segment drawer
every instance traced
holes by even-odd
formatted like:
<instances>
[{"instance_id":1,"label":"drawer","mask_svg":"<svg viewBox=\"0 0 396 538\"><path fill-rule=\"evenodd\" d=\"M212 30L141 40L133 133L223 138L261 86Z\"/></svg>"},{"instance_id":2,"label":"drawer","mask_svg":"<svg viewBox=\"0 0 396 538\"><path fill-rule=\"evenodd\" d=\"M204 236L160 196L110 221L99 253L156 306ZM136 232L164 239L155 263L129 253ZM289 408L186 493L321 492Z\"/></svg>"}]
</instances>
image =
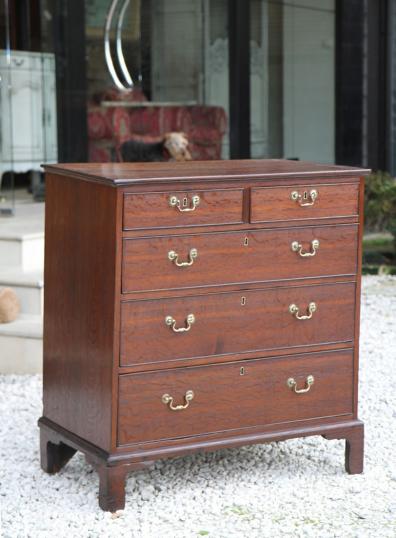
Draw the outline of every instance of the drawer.
<instances>
[{"instance_id":1,"label":"drawer","mask_svg":"<svg viewBox=\"0 0 396 538\"><path fill-rule=\"evenodd\" d=\"M355 283L347 283L270 289L151 300L129 301L121 304L120 362L122 366L240 353L245 352L315 345L337 342L349 342L353 340L354 323ZM310 303L316 303L316 311L307 314ZM299 311L290 312L290 305L296 305ZM297 319L296 315L301 316L310 315L310 319Z\"/></svg>"},{"instance_id":2,"label":"drawer","mask_svg":"<svg viewBox=\"0 0 396 538\"><path fill-rule=\"evenodd\" d=\"M185 437L208 433L311 419L353 414L353 358L352 351L347 351L282 358L249 360L229 363L119 376L119 395L118 444L122 445L155 440ZM171 407L182 406L186 408L172 411ZM294 392L309 388L306 392Z\"/></svg>"},{"instance_id":3,"label":"drawer","mask_svg":"<svg viewBox=\"0 0 396 538\"><path fill-rule=\"evenodd\" d=\"M124 203L123 225L124 229L135 229L181 227L205 225L235 224L243 222L243 189L221 189L219 190L204 190L184 191L170 190L166 192L143 194L124 194Z\"/></svg>"},{"instance_id":4,"label":"drawer","mask_svg":"<svg viewBox=\"0 0 396 538\"><path fill-rule=\"evenodd\" d=\"M337 226L304 227L284 229L166 236L149 238L123 239L122 286L123 293L146 290L176 289L237 283L242 283L336 275L351 275L357 272L357 255L358 229L356 225L341 225Z\"/></svg>"},{"instance_id":5,"label":"drawer","mask_svg":"<svg viewBox=\"0 0 396 538\"><path fill-rule=\"evenodd\" d=\"M359 185L355 184L318 184L278 187L252 188L251 193L251 222L292 221L315 219L343 217L356 217L358 213Z\"/></svg>"}]
</instances>

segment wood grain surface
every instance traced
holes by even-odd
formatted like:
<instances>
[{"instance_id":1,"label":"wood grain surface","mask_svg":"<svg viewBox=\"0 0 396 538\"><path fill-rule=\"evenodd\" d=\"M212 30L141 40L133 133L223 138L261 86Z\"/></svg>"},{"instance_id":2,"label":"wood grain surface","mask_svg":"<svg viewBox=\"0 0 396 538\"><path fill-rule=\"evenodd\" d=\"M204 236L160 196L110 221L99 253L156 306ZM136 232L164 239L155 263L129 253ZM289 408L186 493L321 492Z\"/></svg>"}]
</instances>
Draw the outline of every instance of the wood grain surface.
<instances>
[{"instance_id":1,"label":"wood grain surface","mask_svg":"<svg viewBox=\"0 0 396 538\"><path fill-rule=\"evenodd\" d=\"M244 428L265 424L289 422L312 418L351 414L353 409L352 394L353 370L353 359L351 350L323 355L314 354L308 358L284 358L244 361L219 365L185 368L148 373L121 376L119 383L119 414L118 441L120 445L153 440L182 437L217 431ZM193 390L194 396L187 409L173 411L161 401L164 394L170 394L174 399L174 405L184 405L184 396L187 390ZM314 383L308 393L297 394L287 386L288 378L293 377L298 383L298 389L304 388L307 375L314 375Z\"/></svg>"},{"instance_id":2,"label":"wood grain surface","mask_svg":"<svg viewBox=\"0 0 396 538\"><path fill-rule=\"evenodd\" d=\"M125 194L124 199L124 212L123 225L124 229L133 229L177 227L186 227L211 224L234 224L243 222L243 189L236 189L206 190L180 191L176 189L171 189L161 193L137 194ZM200 197L200 202L193 211L181 211L176 207L172 207L169 202L171 196L175 196L180 202L183 210L183 200L186 199L186 208L193 207L191 201L195 195Z\"/></svg>"},{"instance_id":3,"label":"wood grain surface","mask_svg":"<svg viewBox=\"0 0 396 538\"><path fill-rule=\"evenodd\" d=\"M190 235L164 236L123 240L122 283L122 293L147 290L182 289L193 287L296 279L320 276L341 275L354 275L357 269L357 239L358 227L354 225L293 228L278 230L261 230L241 232L213 233ZM295 240L303 246L303 252L312 252L311 242L315 239L319 240L320 244L315 257L302 257L290 247ZM178 252L178 262L188 262L190 249L197 249L198 256L189 267L179 267L167 257L170 251Z\"/></svg>"},{"instance_id":4,"label":"wood grain surface","mask_svg":"<svg viewBox=\"0 0 396 538\"><path fill-rule=\"evenodd\" d=\"M251 222L264 222L285 220L289 221L295 221L309 219L319 219L352 216L358 215L358 197L359 187L358 183L344 184L324 185L314 184L304 184L288 187L271 187L253 188L251 192ZM319 194L313 205L305 206L301 206L298 201L292 200L290 196L293 191L297 191L301 196L305 191L309 193L312 189L316 189Z\"/></svg>"},{"instance_id":5,"label":"wood grain surface","mask_svg":"<svg viewBox=\"0 0 396 538\"><path fill-rule=\"evenodd\" d=\"M45 170L80 180L107 183L113 185L131 185L165 183L184 181L195 182L202 178L207 182L225 179L229 182L244 179L253 179L273 181L279 178L296 177L304 177L306 182L309 178L328 177L358 177L370 173L369 169L338 165L321 164L312 162L277 159L255 160L241 160L198 161L178 162L128 163L74 163L48 164L44 166Z\"/></svg>"},{"instance_id":6,"label":"wood grain surface","mask_svg":"<svg viewBox=\"0 0 396 538\"><path fill-rule=\"evenodd\" d=\"M339 284L270 289L155 300L129 301L121 304L121 330L120 361L122 366L144 363L152 363L197 357L222 355L248 351L323 344L331 342L352 342L354 335L354 321L355 283L343 283ZM300 309L300 314L305 314L310 301L317 303L317 309L311 320L297 320L289 311L289 305L295 303ZM189 332L176 333L164 323L166 316L172 316L176 321L177 328L186 326L185 319L190 314L194 314L196 320ZM244 296L246 305L242 305Z\"/></svg>"},{"instance_id":7,"label":"wood grain surface","mask_svg":"<svg viewBox=\"0 0 396 538\"><path fill-rule=\"evenodd\" d=\"M44 416L102 448L110 449L111 423L115 295L116 225L116 190L106 186L72 181L66 178L46 174L45 250L44 345L43 384Z\"/></svg>"}]
</instances>

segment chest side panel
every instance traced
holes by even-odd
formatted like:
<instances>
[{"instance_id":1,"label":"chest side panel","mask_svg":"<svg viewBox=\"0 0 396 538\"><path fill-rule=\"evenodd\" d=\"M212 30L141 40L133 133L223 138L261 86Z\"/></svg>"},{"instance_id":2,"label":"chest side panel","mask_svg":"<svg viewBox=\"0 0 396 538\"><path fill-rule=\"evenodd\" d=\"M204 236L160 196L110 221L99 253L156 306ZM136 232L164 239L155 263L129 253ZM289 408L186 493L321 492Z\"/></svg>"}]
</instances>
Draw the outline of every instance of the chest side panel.
<instances>
[{"instance_id":1,"label":"chest side panel","mask_svg":"<svg viewBox=\"0 0 396 538\"><path fill-rule=\"evenodd\" d=\"M110 448L111 426L112 365L113 359L117 234L117 192L114 188L60 176L47 174L46 181L44 344L44 416L77 435L106 450Z\"/></svg>"}]
</instances>

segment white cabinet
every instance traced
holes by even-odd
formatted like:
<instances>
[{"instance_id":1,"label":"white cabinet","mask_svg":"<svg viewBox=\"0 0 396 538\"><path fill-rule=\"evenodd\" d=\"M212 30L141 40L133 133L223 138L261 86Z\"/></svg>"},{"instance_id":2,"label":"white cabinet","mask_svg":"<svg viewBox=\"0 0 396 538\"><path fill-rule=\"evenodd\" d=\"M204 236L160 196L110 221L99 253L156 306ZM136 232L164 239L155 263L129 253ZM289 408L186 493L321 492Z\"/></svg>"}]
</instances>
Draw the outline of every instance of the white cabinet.
<instances>
[{"instance_id":1,"label":"white cabinet","mask_svg":"<svg viewBox=\"0 0 396 538\"><path fill-rule=\"evenodd\" d=\"M7 51L0 50L0 181L3 173L7 171L22 172L33 170L40 170L40 165L44 162L56 162L57 158L56 92L55 79L55 60L53 54L18 51L11 51L8 55Z\"/></svg>"}]
</instances>

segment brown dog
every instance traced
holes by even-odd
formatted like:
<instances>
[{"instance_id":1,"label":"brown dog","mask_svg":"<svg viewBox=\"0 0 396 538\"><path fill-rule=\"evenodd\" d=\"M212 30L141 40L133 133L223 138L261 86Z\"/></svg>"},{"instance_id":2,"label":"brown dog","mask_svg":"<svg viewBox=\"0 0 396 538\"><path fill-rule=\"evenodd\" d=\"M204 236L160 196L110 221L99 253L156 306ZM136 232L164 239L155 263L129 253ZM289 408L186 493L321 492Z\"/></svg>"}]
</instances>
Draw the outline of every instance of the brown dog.
<instances>
[{"instance_id":1,"label":"brown dog","mask_svg":"<svg viewBox=\"0 0 396 538\"><path fill-rule=\"evenodd\" d=\"M159 142L146 142L142 140L129 140L123 143L120 148L120 154L122 162L141 162L164 161L172 160L177 161L182 161L193 160L188 149L188 139L186 134L182 132L167 132Z\"/></svg>"},{"instance_id":2,"label":"brown dog","mask_svg":"<svg viewBox=\"0 0 396 538\"><path fill-rule=\"evenodd\" d=\"M184 132L169 132L164 135L163 145L167 149L173 160L178 161L183 161L192 160L191 154L188 149L189 142L187 136Z\"/></svg>"}]
</instances>

